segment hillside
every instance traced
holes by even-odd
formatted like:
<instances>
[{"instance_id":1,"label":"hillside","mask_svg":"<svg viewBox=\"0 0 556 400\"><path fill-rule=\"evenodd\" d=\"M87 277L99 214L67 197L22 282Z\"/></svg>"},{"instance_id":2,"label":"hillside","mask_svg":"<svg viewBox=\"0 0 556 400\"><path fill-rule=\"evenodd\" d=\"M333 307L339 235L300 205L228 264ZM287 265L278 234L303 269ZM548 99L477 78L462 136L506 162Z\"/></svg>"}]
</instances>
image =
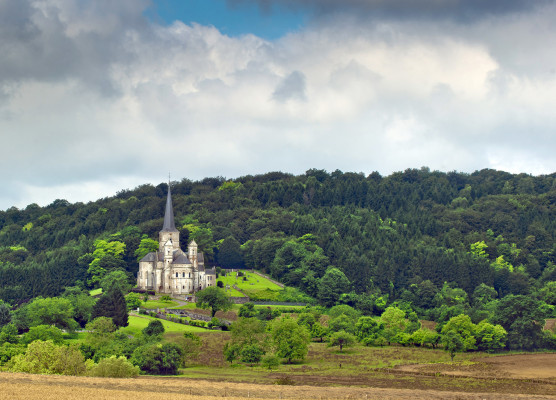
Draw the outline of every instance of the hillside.
<instances>
[{"instance_id":1,"label":"hillside","mask_svg":"<svg viewBox=\"0 0 556 400\"><path fill-rule=\"evenodd\" d=\"M210 263L225 267L243 267L259 269L288 285L296 286L326 306L340 300L372 313L378 299L411 301L423 310L432 307L433 298L441 291L445 282L462 289L469 295L482 283L495 288L499 296L536 293L548 282L556 280L556 174L536 177L524 174L517 175L491 170L478 171L472 174L434 172L422 167L386 176L312 170L298 176L276 172L226 181L222 178L208 178L194 182L186 179L171 183L176 221L183 243L194 238ZM15 303L38 296L56 296L66 287L81 283L90 287L97 285L94 275L119 268L126 269L131 281L137 270L137 258L148 239L156 239L161 228L167 184L146 185L86 204L57 200L44 208L32 204L21 210L12 208L0 213L0 299ZM102 252L98 240L113 244L120 252ZM91 265L104 269L95 271Z\"/></svg>"}]
</instances>

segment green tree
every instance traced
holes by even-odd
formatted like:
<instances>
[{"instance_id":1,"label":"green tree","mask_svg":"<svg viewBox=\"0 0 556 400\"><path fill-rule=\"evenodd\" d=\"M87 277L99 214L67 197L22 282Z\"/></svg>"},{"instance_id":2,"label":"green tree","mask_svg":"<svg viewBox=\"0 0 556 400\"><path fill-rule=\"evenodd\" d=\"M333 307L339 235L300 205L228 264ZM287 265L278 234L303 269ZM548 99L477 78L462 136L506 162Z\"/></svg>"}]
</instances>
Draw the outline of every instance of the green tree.
<instances>
[{"instance_id":1,"label":"green tree","mask_svg":"<svg viewBox=\"0 0 556 400\"><path fill-rule=\"evenodd\" d=\"M104 292L109 291L113 286L117 286L121 291L123 293L127 293L130 291L132 286L129 282L129 280L127 275L122 269L118 269L107 273L100 281L100 286Z\"/></svg>"},{"instance_id":2,"label":"green tree","mask_svg":"<svg viewBox=\"0 0 556 400\"><path fill-rule=\"evenodd\" d=\"M145 256L149 253L158 251L159 245L158 241L148 238L142 238L138 247L134 252L134 256L136 257L136 261L138 262Z\"/></svg>"},{"instance_id":3,"label":"green tree","mask_svg":"<svg viewBox=\"0 0 556 400\"><path fill-rule=\"evenodd\" d=\"M31 327L29 331L22 336L20 342L23 344L27 345L32 342L38 340L46 341L49 340L56 344L63 344L63 332L58 328L54 326L46 325L39 325L37 326Z\"/></svg>"},{"instance_id":4,"label":"green tree","mask_svg":"<svg viewBox=\"0 0 556 400\"><path fill-rule=\"evenodd\" d=\"M142 331L143 334L147 336L160 336L164 333L165 329L161 321L157 319L153 320L151 320L147 326Z\"/></svg>"},{"instance_id":5,"label":"green tree","mask_svg":"<svg viewBox=\"0 0 556 400\"><path fill-rule=\"evenodd\" d=\"M132 363L140 368L144 372L155 375L176 375L182 362L183 356L183 351L181 347L174 343L166 343L162 344L156 343L140 346L134 350L131 360Z\"/></svg>"},{"instance_id":6,"label":"green tree","mask_svg":"<svg viewBox=\"0 0 556 400\"><path fill-rule=\"evenodd\" d=\"M240 357L240 361L251 365L256 364L260 362L265 352L261 347L262 346L255 344L251 344L253 345L248 345L243 347L240 351L239 355Z\"/></svg>"},{"instance_id":7,"label":"green tree","mask_svg":"<svg viewBox=\"0 0 556 400\"><path fill-rule=\"evenodd\" d=\"M497 293L495 289L483 283L476 287L474 291L472 296L473 300L474 307L479 307L483 306L497 298Z\"/></svg>"},{"instance_id":8,"label":"green tree","mask_svg":"<svg viewBox=\"0 0 556 400\"><path fill-rule=\"evenodd\" d=\"M304 327L299 325L292 319L288 317L283 317L272 322L270 328L273 344L276 350L276 356L287 359L287 363L291 363L293 359L303 360L307 355L310 338L308 330Z\"/></svg>"},{"instance_id":9,"label":"green tree","mask_svg":"<svg viewBox=\"0 0 556 400\"><path fill-rule=\"evenodd\" d=\"M320 303L326 307L332 307L340 297L341 294L347 292L350 284L349 281L345 275L341 270L332 267L328 269L325 274L321 279L317 295Z\"/></svg>"},{"instance_id":10,"label":"green tree","mask_svg":"<svg viewBox=\"0 0 556 400\"><path fill-rule=\"evenodd\" d=\"M92 287L98 287L102 278L110 271L118 268L125 269L125 262L123 261L123 257L126 247L125 243L117 241L113 241L109 242L101 239L99 239L94 242L95 249L92 254L92 260L89 264L89 267L87 272L89 277L87 281L88 285Z\"/></svg>"},{"instance_id":11,"label":"green tree","mask_svg":"<svg viewBox=\"0 0 556 400\"><path fill-rule=\"evenodd\" d=\"M238 315L240 318L254 318L257 314L257 312L254 307L254 303L250 302L249 302L242 304L239 310Z\"/></svg>"},{"instance_id":12,"label":"green tree","mask_svg":"<svg viewBox=\"0 0 556 400\"><path fill-rule=\"evenodd\" d=\"M53 325L61 329L66 329L72 331L78 326L73 318L74 310L69 299L56 297L48 298L37 297L25 306L19 308L14 314L14 321L20 331L25 331L34 326L43 325Z\"/></svg>"},{"instance_id":13,"label":"green tree","mask_svg":"<svg viewBox=\"0 0 556 400\"><path fill-rule=\"evenodd\" d=\"M397 335L405 330L408 322L405 318L405 312L399 308L391 306L387 308L382 314L380 318L380 322L384 325L384 329L382 334L389 343L393 342L396 336Z\"/></svg>"},{"instance_id":14,"label":"green tree","mask_svg":"<svg viewBox=\"0 0 556 400\"><path fill-rule=\"evenodd\" d=\"M96 318L87 324L85 328L89 333L86 340L88 344L92 345L96 350L114 339L114 335L113 335L117 328L112 319L112 318L102 316Z\"/></svg>"},{"instance_id":15,"label":"green tree","mask_svg":"<svg viewBox=\"0 0 556 400\"><path fill-rule=\"evenodd\" d=\"M196 303L197 307L204 309L211 308L211 317L214 317L218 311L226 311L231 308L232 304L222 289L212 286L200 291L196 293Z\"/></svg>"},{"instance_id":16,"label":"green tree","mask_svg":"<svg viewBox=\"0 0 556 400\"><path fill-rule=\"evenodd\" d=\"M75 286L73 287L66 287L62 297L68 299L73 307L74 311L73 313L73 317L78 324L83 328L89 321L91 317L92 310L96 301L96 299L90 296L88 292L83 291L80 287Z\"/></svg>"},{"instance_id":17,"label":"green tree","mask_svg":"<svg viewBox=\"0 0 556 400\"><path fill-rule=\"evenodd\" d=\"M142 303L141 296L139 293L136 293L132 292L125 295L125 299L128 312L134 309L136 309L140 307Z\"/></svg>"},{"instance_id":18,"label":"green tree","mask_svg":"<svg viewBox=\"0 0 556 400\"><path fill-rule=\"evenodd\" d=\"M378 320L372 317L364 316L360 317L355 325L355 333L359 341L366 345L372 344L381 335L384 328L384 324Z\"/></svg>"},{"instance_id":19,"label":"green tree","mask_svg":"<svg viewBox=\"0 0 556 400\"><path fill-rule=\"evenodd\" d=\"M443 335L441 340L445 350L450 354L451 359L452 363L457 352L462 352L466 349L464 341L460 334L455 331L451 330L444 335Z\"/></svg>"},{"instance_id":20,"label":"green tree","mask_svg":"<svg viewBox=\"0 0 556 400\"><path fill-rule=\"evenodd\" d=\"M118 286L116 285L110 287L108 291L104 293L98 300L93 309L91 317L93 319L101 316L110 317L116 326L120 327L128 325L128 319L127 306L122 292Z\"/></svg>"},{"instance_id":21,"label":"green tree","mask_svg":"<svg viewBox=\"0 0 556 400\"><path fill-rule=\"evenodd\" d=\"M19 343L18 329L14 323L11 323L4 325L0 331L0 344L8 343L12 344L16 344Z\"/></svg>"},{"instance_id":22,"label":"green tree","mask_svg":"<svg viewBox=\"0 0 556 400\"><path fill-rule=\"evenodd\" d=\"M343 331L348 332L352 335L355 331L355 321L350 318L344 314L342 314L337 317L330 320L329 325L330 332L334 332Z\"/></svg>"},{"instance_id":23,"label":"green tree","mask_svg":"<svg viewBox=\"0 0 556 400\"><path fill-rule=\"evenodd\" d=\"M542 329L545 323L544 316L540 302L528 296L520 295L507 295L498 302L496 310L490 321L491 323L500 325L505 329L508 334L507 338L508 346L512 349L523 349L530 350L542 346L543 340Z\"/></svg>"},{"instance_id":24,"label":"green tree","mask_svg":"<svg viewBox=\"0 0 556 400\"><path fill-rule=\"evenodd\" d=\"M343 330L335 332L330 336L329 340L328 347L339 346L340 351L342 353L343 347L347 347L353 345L357 341L355 336Z\"/></svg>"},{"instance_id":25,"label":"green tree","mask_svg":"<svg viewBox=\"0 0 556 400\"><path fill-rule=\"evenodd\" d=\"M243 257L241 253L240 244L235 237L229 236L218 246L217 261L223 268L234 269L238 269L244 267Z\"/></svg>"},{"instance_id":26,"label":"green tree","mask_svg":"<svg viewBox=\"0 0 556 400\"><path fill-rule=\"evenodd\" d=\"M473 350L476 349L476 340L475 336L476 326L472 322L469 316L462 314L451 318L443 327L441 333L445 336L448 332L452 331L457 333L463 342L463 351Z\"/></svg>"},{"instance_id":27,"label":"green tree","mask_svg":"<svg viewBox=\"0 0 556 400\"><path fill-rule=\"evenodd\" d=\"M322 343L325 336L327 336L329 332L329 329L318 322L315 322L312 327L311 331L310 332L311 338L318 338L320 341Z\"/></svg>"},{"instance_id":28,"label":"green tree","mask_svg":"<svg viewBox=\"0 0 556 400\"><path fill-rule=\"evenodd\" d=\"M11 322L11 306L0 299L0 329L5 325Z\"/></svg>"},{"instance_id":29,"label":"green tree","mask_svg":"<svg viewBox=\"0 0 556 400\"><path fill-rule=\"evenodd\" d=\"M298 315L297 322L298 324L304 326L309 330L311 330L313 326L316 322L316 319L314 314L310 312L305 312L307 313L302 313Z\"/></svg>"},{"instance_id":30,"label":"green tree","mask_svg":"<svg viewBox=\"0 0 556 400\"><path fill-rule=\"evenodd\" d=\"M480 323L476 325L475 334L477 341L477 346L478 350L490 352L500 349L504 348L506 344L507 334L506 330L500 325L494 325L489 323L485 321L481 321Z\"/></svg>"}]
</instances>

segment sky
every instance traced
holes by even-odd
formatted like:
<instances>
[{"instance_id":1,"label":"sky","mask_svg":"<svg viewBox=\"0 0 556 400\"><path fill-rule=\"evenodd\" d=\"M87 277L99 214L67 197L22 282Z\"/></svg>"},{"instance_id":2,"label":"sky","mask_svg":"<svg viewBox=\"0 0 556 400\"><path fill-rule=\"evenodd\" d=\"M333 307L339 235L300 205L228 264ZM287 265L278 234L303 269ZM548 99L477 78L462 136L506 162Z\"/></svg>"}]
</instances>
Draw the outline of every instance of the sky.
<instances>
[{"instance_id":1,"label":"sky","mask_svg":"<svg viewBox=\"0 0 556 400\"><path fill-rule=\"evenodd\" d=\"M556 171L556 0L117 0L0 0L0 186L0 210L32 204L47 205L57 199L88 202L143 184L175 180L222 176L228 179L273 171L301 174L311 168L382 174L425 166L432 170L470 172L486 168L537 175Z\"/></svg>"}]
</instances>

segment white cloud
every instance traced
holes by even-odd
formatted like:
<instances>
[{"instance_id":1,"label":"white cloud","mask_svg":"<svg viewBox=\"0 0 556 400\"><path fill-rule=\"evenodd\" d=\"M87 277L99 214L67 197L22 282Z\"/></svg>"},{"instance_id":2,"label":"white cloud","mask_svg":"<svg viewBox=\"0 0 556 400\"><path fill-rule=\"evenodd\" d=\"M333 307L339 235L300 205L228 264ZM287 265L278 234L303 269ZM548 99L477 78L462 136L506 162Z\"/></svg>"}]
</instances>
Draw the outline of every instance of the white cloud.
<instances>
[{"instance_id":1,"label":"white cloud","mask_svg":"<svg viewBox=\"0 0 556 400\"><path fill-rule=\"evenodd\" d=\"M554 52L549 51L556 29L551 27L555 9L551 4L541 10L482 19L475 23L463 24L446 20L434 25L428 20L395 20L367 23L360 18L329 18L271 43L251 35L229 38L213 27L177 22L167 27L144 21L137 3L130 0L79 7L77 0L35 0L32 7L9 0L11 8L21 4L20 21L28 21L24 31L17 23L0 29L0 34L15 48L0 63L0 133L4 147L0 167L6 172L0 180L6 190L0 200L0 209L35 202L46 205L59 196L74 200L92 200L147 181L163 181L169 170L176 179L221 175L228 177L278 170L300 173L311 167L385 173L425 165L433 169L471 171L484 168L500 168L514 172L549 173L556 170L556 163L550 150L556 148L554 107L556 80ZM546 33L541 37L526 33L528 29ZM522 56L511 51L515 44Z\"/></svg>"}]
</instances>

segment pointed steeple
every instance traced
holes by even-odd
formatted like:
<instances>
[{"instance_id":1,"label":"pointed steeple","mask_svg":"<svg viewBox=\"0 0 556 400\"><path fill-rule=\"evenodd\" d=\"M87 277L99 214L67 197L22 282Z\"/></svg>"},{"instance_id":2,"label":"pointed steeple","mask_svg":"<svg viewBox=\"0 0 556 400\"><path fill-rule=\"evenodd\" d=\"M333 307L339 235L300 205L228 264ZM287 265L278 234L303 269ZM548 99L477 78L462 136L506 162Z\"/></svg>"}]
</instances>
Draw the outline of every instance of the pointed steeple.
<instances>
[{"instance_id":1,"label":"pointed steeple","mask_svg":"<svg viewBox=\"0 0 556 400\"><path fill-rule=\"evenodd\" d=\"M177 232L175 225L171 196L170 183L168 187L167 199L163 227L161 232Z\"/></svg>"}]
</instances>

